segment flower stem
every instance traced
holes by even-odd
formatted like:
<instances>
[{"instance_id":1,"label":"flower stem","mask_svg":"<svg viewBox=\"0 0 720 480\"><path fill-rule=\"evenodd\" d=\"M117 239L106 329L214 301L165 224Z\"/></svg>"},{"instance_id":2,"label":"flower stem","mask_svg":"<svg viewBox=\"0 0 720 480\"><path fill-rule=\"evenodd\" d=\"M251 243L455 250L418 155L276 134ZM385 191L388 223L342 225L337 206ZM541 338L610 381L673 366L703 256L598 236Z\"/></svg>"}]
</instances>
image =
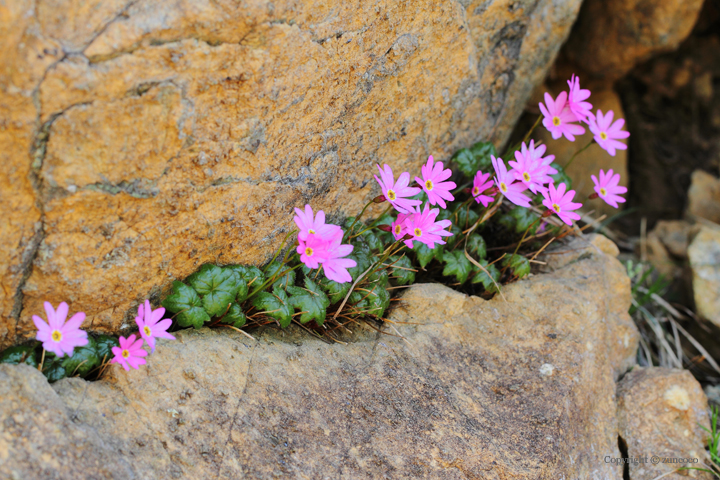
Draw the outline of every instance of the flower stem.
<instances>
[{"instance_id":1,"label":"flower stem","mask_svg":"<svg viewBox=\"0 0 720 480\"><path fill-rule=\"evenodd\" d=\"M268 263L262 271L265 273L271 264L275 261L279 254L282 250L285 244L285 243L290 236L298 231L297 229L294 229L286 235L283 240L280 246L277 250L270 262Z\"/></svg>"},{"instance_id":2,"label":"flower stem","mask_svg":"<svg viewBox=\"0 0 720 480\"><path fill-rule=\"evenodd\" d=\"M252 297L257 293L261 291L275 279L280 278L284 276L291 271L295 270L303 265L302 262L294 267L289 268L280 274L275 274L268 279L259 287L254 290L247 296L246 301Z\"/></svg>"},{"instance_id":3,"label":"flower stem","mask_svg":"<svg viewBox=\"0 0 720 480\"><path fill-rule=\"evenodd\" d=\"M42 371L42 370L44 362L46 350L43 347L43 350L40 364L38 365L38 369L41 373Z\"/></svg>"},{"instance_id":4,"label":"flower stem","mask_svg":"<svg viewBox=\"0 0 720 480\"><path fill-rule=\"evenodd\" d=\"M593 142L594 144L594 140L593 138L590 142L580 149L574 153L570 159L567 163L562 169L566 171L577 156L588 148Z\"/></svg>"},{"instance_id":5,"label":"flower stem","mask_svg":"<svg viewBox=\"0 0 720 480\"><path fill-rule=\"evenodd\" d=\"M354 220L350 227L348 228L348 232L351 232L354 226L362 216L365 212L368 207L372 204L375 203L373 198L373 200L369 201L363 208L360 213Z\"/></svg>"},{"instance_id":6,"label":"flower stem","mask_svg":"<svg viewBox=\"0 0 720 480\"><path fill-rule=\"evenodd\" d=\"M528 131L523 139L522 143L526 143L530 137L534 130L540 123L543 117L542 115L539 115L537 119L529 131Z\"/></svg>"}]
</instances>

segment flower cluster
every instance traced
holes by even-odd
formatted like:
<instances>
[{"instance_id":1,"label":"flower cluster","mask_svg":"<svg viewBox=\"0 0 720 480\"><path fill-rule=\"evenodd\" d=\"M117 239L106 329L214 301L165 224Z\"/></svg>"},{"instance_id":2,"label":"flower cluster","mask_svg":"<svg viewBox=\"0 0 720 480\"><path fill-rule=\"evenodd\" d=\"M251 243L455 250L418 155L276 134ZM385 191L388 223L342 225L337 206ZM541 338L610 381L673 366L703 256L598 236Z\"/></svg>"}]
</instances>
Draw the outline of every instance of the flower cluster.
<instances>
[{"instance_id":1,"label":"flower cluster","mask_svg":"<svg viewBox=\"0 0 720 480\"><path fill-rule=\"evenodd\" d=\"M32 318L37 330L36 339L41 342L44 350L52 353L59 357L65 356L72 357L76 347L87 346L89 341L87 333L80 328L86 317L84 312L75 313L70 319L66 321L69 310L68 304L62 301L56 311L49 302L44 302L48 323L35 314ZM167 332L172 323L171 319L163 319L165 308L160 308L153 311L148 300L138 308L138 316L135 320L138 327L141 338L137 340L134 334L127 339L121 336L119 340L120 347L112 347L113 358L110 363L120 363L127 371L131 365L135 369L146 362L144 358L148 353L142 348L145 341L154 352L156 338L165 338L175 340L174 336Z\"/></svg>"},{"instance_id":2,"label":"flower cluster","mask_svg":"<svg viewBox=\"0 0 720 480\"><path fill-rule=\"evenodd\" d=\"M430 209L430 205L438 205L444 209L448 207L444 201L453 201L454 197L451 192L457 185L451 181L446 181L452 174L451 169L445 169L442 162L435 163L433 157L429 156L427 163L421 169L422 178L414 177L420 188L408 186L410 176L409 172L403 172L395 183L392 170L388 165L384 165L382 169L377 165L380 172L380 178L374 177L381 187L384 197L398 212L397 219L391 224L391 231L396 241L403 241L408 248L413 248L415 241L421 242L432 249L438 244L446 244L442 237L452 236L446 229L453 223L449 220L436 220L441 210L437 208ZM421 210L422 200L407 198L419 194L422 190L426 193L428 200Z\"/></svg>"},{"instance_id":3,"label":"flower cluster","mask_svg":"<svg viewBox=\"0 0 720 480\"><path fill-rule=\"evenodd\" d=\"M355 260L344 258L351 254L354 247L348 244L342 244L344 232L339 226L325 223L325 214L321 209L315 216L311 207L306 204L304 212L296 207L294 220L299 229L297 252L300 256L300 260L310 269L323 268L326 278L341 283L351 282L352 278L347 269L357 266Z\"/></svg>"},{"instance_id":4,"label":"flower cluster","mask_svg":"<svg viewBox=\"0 0 720 480\"><path fill-rule=\"evenodd\" d=\"M152 310L149 300L145 300L144 304L138 305L138 315L135 319L141 338L136 338L135 333L126 338L122 336L119 339L119 347L113 347L112 350L114 356L110 363L119 363L126 371L130 371L130 367L137 369L146 362L145 357L149 354L143 347L146 341L152 352L155 350L156 338L165 338L171 340L175 340L174 336L167 332L172 323L172 319L163 319L165 312L165 308L160 308Z\"/></svg>"}]
</instances>

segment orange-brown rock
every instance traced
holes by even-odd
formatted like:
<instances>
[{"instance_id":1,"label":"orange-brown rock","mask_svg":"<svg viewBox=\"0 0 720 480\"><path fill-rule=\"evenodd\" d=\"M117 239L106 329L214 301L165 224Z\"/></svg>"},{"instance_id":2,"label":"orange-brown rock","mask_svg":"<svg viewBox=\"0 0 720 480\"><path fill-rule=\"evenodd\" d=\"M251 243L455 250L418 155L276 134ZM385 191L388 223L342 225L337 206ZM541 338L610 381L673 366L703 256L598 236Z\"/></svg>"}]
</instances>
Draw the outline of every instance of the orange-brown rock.
<instances>
[{"instance_id":1,"label":"orange-brown rock","mask_svg":"<svg viewBox=\"0 0 720 480\"><path fill-rule=\"evenodd\" d=\"M584 4L565 50L574 62L591 74L612 81L622 77L637 64L648 59L655 54L674 50L690 33L698 17L704 0L586 0Z\"/></svg>"},{"instance_id":2,"label":"orange-brown rock","mask_svg":"<svg viewBox=\"0 0 720 480\"><path fill-rule=\"evenodd\" d=\"M39 372L27 366L0 364L0 446L0 478L296 478L585 479L622 480L622 468L604 461L605 456L619 457L615 389L617 379L634 361L639 335L627 312L631 301L630 283L622 265L610 255L618 250L605 238L592 236L562 245L551 253L554 271L509 285L491 300L470 297L438 284L416 285L408 289L390 316L402 338L357 326L349 344L326 343L298 329L256 331L257 343L233 331L189 330L178 332L176 341L161 340L145 366L127 373L117 365L110 366L108 377L94 383L71 377L49 386Z\"/></svg>"},{"instance_id":3,"label":"orange-brown rock","mask_svg":"<svg viewBox=\"0 0 720 480\"><path fill-rule=\"evenodd\" d=\"M210 2L50 1L9 0L0 7L0 153L3 165L0 192L4 213L0 236L0 348L32 335L31 314L42 312L42 301L68 301L72 310L87 312L85 327L98 331L122 331L125 316L143 297L157 297L173 278L184 278L205 262L260 263L272 252L291 225L292 209L310 202L336 219L355 212L379 190L372 180L375 162L416 171L429 154L444 161L457 149L483 139L503 143L533 88L544 77L578 12L580 0L434 2L429 0L371 3L360 0Z\"/></svg>"}]
</instances>

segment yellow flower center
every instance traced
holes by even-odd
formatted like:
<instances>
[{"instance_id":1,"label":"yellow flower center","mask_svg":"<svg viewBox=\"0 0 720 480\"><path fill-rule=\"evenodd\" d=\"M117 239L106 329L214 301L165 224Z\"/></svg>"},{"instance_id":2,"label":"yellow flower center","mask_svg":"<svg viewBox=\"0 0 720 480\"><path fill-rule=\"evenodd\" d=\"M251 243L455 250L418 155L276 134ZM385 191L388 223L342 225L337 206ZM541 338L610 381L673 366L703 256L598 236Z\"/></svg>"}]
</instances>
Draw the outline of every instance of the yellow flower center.
<instances>
[{"instance_id":1,"label":"yellow flower center","mask_svg":"<svg viewBox=\"0 0 720 480\"><path fill-rule=\"evenodd\" d=\"M524 172L522 176L525 181L530 181L530 175L526 172Z\"/></svg>"},{"instance_id":2,"label":"yellow flower center","mask_svg":"<svg viewBox=\"0 0 720 480\"><path fill-rule=\"evenodd\" d=\"M504 181L500 183L500 188L503 193L507 192L508 190L508 188Z\"/></svg>"},{"instance_id":3,"label":"yellow flower center","mask_svg":"<svg viewBox=\"0 0 720 480\"><path fill-rule=\"evenodd\" d=\"M433 183L431 180L427 180L425 183L425 186L428 191L432 191L433 189Z\"/></svg>"},{"instance_id":4,"label":"yellow flower center","mask_svg":"<svg viewBox=\"0 0 720 480\"><path fill-rule=\"evenodd\" d=\"M422 230L418 228L415 228L413 234L417 237L421 237L422 235Z\"/></svg>"},{"instance_id":5,"label":"yellow flower center","mask_svg":"<svg viewBox=\"0 0 720 480\"><path fill-rule=\"evenodd\" d=\"M313 234L317 233L314 231L316 230L311 229L310 230L309 228L308 233Z\"/></svg>"},{"instance_id":6,"label":"yellow flower center","mask_svg":"<svg viewBox=\"0 0 720 480\"><path fill-rule=\"evenodd\" d=\"M560 211L560 206L558 204L554 203L553 202L552 206L555 211L555 212L559 213Z\"/></svg>"},{"instance_id":7,"label":"yellow flower center","mask_svg":"<svg viewBox=\"0 0 720 480\"><path fill-rule=\"evenodd\" d=\"M479 186L478 188L477 186L473 188L472 193L473 196L477 196L480 192L479 191Z\"/></svg>"},{"instance_id":8,"label":"yellow flower center","mask_svg":"<svg viewBox=\"0 0 720 480\"><path fill-rule=\"evenodd\" d=\"M388 200L393 201L397 198L396 195L396 193L392 190L388 190L387 193Z\"/></svg>"},{"instance_id":9,"label":"yellow flower center","mask_svg":"<svg viewBox=\"0 0 720 480\"><path fill-rule=\"evenodd\" d=\"M606 196L607 194L607 190L604 188L600 188L600 195L602 196Z\"/></svg>"},{"instance_id":10,"label":"yellow flower center","mask_svg":"<svg viewBox=\"0 0 720 480\"><path fill-rule=\"evenodd\" d=\"M314 250L312 248L308 247L306 247L305 251L305 255L309 257L313 255L314 254Z\"/></svg>"},{"instance_id":11,"label":"yellow flower center","mask_svg":"<svg viewBox=\"0 0 720 480\"><path fill-rule=\"evenodd\" d=\"M123 358L127 358L130 356L130 352L127 349L123 349L125 350L122 350L122 356Z\"/></svg>"},{"instance_id":12,"label":"yellow flower center","mask_svg":"<svg viewBox=\"0 0 720 480\"><path fill-rule=\"evenodd\" d=\"M608 136L606 132L600 132L600 138L603 140L607 140Z\"/></svg>"},{"instance_id":13,"label":"yellow flower center","mask_svg":"<svg viewBox=\"0 0 720 480\"><path fill-rule=\"evenodd\" d=\"M560 117L556 116L552 119L554 127L555 126L559 126L561 123Z\"/></svg>"},{"instance_id":14,"label":"yellow flower center","mask_svg":"<svg viewBox=\"0 0 720 480\"><path fill-rule=\"evenodd\" d=\"M148 326L144 326L143 329L144 333L148 336L151 336L152 333L150 328Z\"/></svg>"},{"instance_id":15,"label":"yellow flower center","mask_svg":"<svg viewBox=\"0 0 720 480\"><path fill-rule=\"evenodd\" d=\"M394 231L396 235L398 235L400 234L402 229L401 225L397 225L394 227Z\"/></svg>"},{"instance_id":16,"label":"yellow flower center","mask_svg":"<svg viewBox=\"0 0 720 480\"><path fill-rule=\"evenodd\" d=\"M51 336L52 340L56 342L60 342L61 341L63 337L61 332L58 330L53 330Z\"/></svg>"}]
</instances>

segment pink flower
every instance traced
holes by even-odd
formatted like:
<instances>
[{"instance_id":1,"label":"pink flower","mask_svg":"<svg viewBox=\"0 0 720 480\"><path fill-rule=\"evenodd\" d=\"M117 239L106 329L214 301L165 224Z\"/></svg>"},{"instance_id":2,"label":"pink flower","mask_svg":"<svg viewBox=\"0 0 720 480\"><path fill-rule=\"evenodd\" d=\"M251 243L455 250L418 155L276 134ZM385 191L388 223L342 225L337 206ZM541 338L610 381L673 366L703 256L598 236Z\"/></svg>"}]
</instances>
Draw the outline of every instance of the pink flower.
<instances>
[{"instance_id":1,"label":"pink flower","mask_svg":"<svg viewBox=\"0 0 720 480\"><path fill-rule=\"evenodd\" d=\"M386 163L383 170L378 164L377 166L380 171L381 180L375 175L374 177L381 187L384 196L400 213L407 213L411 210L413 206L420 205L421 201L407 198L420 193L421 189L414 187L408 187L411 175L407 172L401 173L396 184L392 170Z\"/></svg>"},{"instance_id":2,"label":"pink flower","mask_svg":"<svg viewBox=\"0 0 720 480\"><path fill-rule=\"evenodd\" d=\"M590 90L580 88L579 78L573 74L570 80L567 82L569 86L568 105L571 112L576 116L577 120L587 122L589 117L590 118L594 117L591 111L593 105L585 101L591 94Z\"/></svg>"},{"instance_id":3,"label":"pink flower","mask_svg":"<svg viewBox=\"0 0 720 480\"><path fill-rule=\"evenodd\" d=\"M344 258L352 252L354 247L348 244L341 245L342 236L336 236L330 243L327 248L327 258L322 264L326 277L329 279L339 283L344 283L352 281L352 277L346 269L354 267L357 265L355 260Z\"/></svg>"},{"instance_id":4,"label":"pink flower","mask_svg":"<svg viewBox=\"0 0 720 480\"><path fill-rule=\"evenodd\" d=\"M410 248L413 248L413 241L417 240L425 244L432 250L436 243L441 244L447 243L441 239L444 236L452 236L453 234L443 229L448 228L453 224L450 220L442 220L436 223L435 219L441 211L437 208L430 210L427 202L422 212L419 211L405 220L406 232L414 237L405 241L406 245Z\"/></svg>"},{"instance_id":5,"label":"pink flower","mask_svg":"<svg viewBox=\"0 0 720 480\"><path fill-rule=\"evenodd\" d=\"M135 335L133 334L127 339L121 335L119 338L120 347L113 347L112 351L115 356L110 363L119 363L127 371L129 371L131 367L138 369L140 365L146 364L146 360L143 358L149 354L143 348L143 339L141 338L135 341Z\"/></svg>"},{"instance_id":6,"label":"pink flower","mask_svg":"<svg viewBox=\"0 0 720 480\"><path fill-rule=\"evenodd\" d=\"M418 176L414 179L420 184L428 196L428 200L431 205L439 204L443 208L447 208L445 200L452 201L454 200L451 190L457 187L454 182L446 182L444 181L452 175L451 169L443 169L443 162L438 162L433 165L434 160L432 154L428 159L427 164L421 167L422 177L422 181Z\"/></svg>"},{"instance_id":7,"label":"pink flower","mask_svg":"<svg viewBox=\"0 0 720 480\"><path fill-rule=\"evenodd\" d=\"M545 103L547 107L542 103L539 103L539 107L544 117L543 124L552 135L553 139L557 139L564 135L570 141L575 141L574 135L582 135L585 131L583 127L574 123L578 120L575 115L570 109L567 104L567 92L562 91L554 102L552 98L548 93L545 93Z\"/></svg>"},{"instance_id":8,"label":"pink flower","mask_svg":"<svg viewBox=\"0 0 720 480\"><path fill-rule=\"evenodd\" d=\"M508 173L506 166L501 158L497 158L491 155L491 158L496 175L495 180L496 185L502 194L510 201L518 206L529 207L531 199L522 193L524 191L528 188L522 183L515 182L514 174Z\"/></svg>"},{"instance_id":9,"label":"pink flower","mask_svg":"<svg viewBox=\"0 0 720 480\"><path fill-rule=\"evenodd\" d=\"M494 196L483 195L482 193L489 189L493 185L493 181L490 178L490 173L483 174L482 171L478 171L475 176L471 193L477 203L482 203L483 207L487 207L494 199Z\"/></svg>"},{"instance_id":10,"label":"pink flower","mask_svg":"<svg viewBox=\"0 0 720 480\"><path fill-rule=\"evenodd\" d=\"M171 340L175 340L174 336L167 332L172 323L172 319L162 319L165 312L165 308L159 308L153 311L150 304L149 300L145 300L144 309L142 304L138 306L138 315L135 319L137 325L141 336L151 348L152 353L155 349L156 338L165 338Z\"/></svg>"},{"instance_id":11,"label":"pink flower","mask_svg":"<svg viewBox=\"0 0 720 480\"><path fill-rule=\"evenodd\" d=\"M297 248L297 253L300 254L300 260L309 268L313 269L318 268L320 263L324 262L328 257L328 247L331 240L337 237L342 238L342 230L339 230L339 232L329 239L325 239L315 235L309 235L305 241L299 239L299 244Z\"/></svg>"},{"instance_id":12,"label":"pink flower","mask_svg":"<svg viewBox=\"0 0 720 480\"><path fill-rule=\"evenodd\" d=\"M534 146L534 142L532 139L529 147L523 142L521 146L521 150L515 152L515 157L517 161L508 161L509 165L514 168L512 172L516 179L520 181L535 194L546 189L544 185L553 181L549 175L558 172L550 166L555 157L552 154L542 159L542 155L546 149L545 145Z\"/></svg>"},{"instance_id":13,"label":"pink flower","mask_svg":"<svg viewBox=\"0 0 720 480\"><path fill-rule=\"evenodd\" d=\"M611 169L606 173L601 169L599 172L599 179L594 175L590 175L595 185L594 190L606 203L618 209L618 203L623 203L627 200L617 194L627 193L627 188L618 185L620 178L620 174L613 174L613 170Z\"/></svg>"},{"instance_id":14,"label":"pink flower","mask_svg":"<svg viewBox=\"0 0 720 480\"><path fill-rule=\"evenodd\" d=\"M76 346L85 346L88 342L87 333L79 329L85 318L85 313L79 312L73 315L69 321L65 322L69 309L67 303L61 302L56 312L50 302L44 302L48 323L38 316L33 315L33 321L38 331L36 335L36 339L42 342L44 349L53 353L57 356L62 358L66 352L71 357Z\"/></svg>"},{"instance_id":15,"label":"pink flower","mask_svg":"<svg viewBox=\"0 0 720 480\"><path fill-rule=\"evenodd\" d=\"M630 136L629 132L621 130L624 124L624 119L619 119L611 124L614 114L612 110L607 112L604 117L601 110L597 110L597 117L589 119L589 127L594 136L595 141L612 156L615 156L616 150L624 150L628 147L623 143L615 139L624 139Z\"/></svg>"},{"instance_id":16,"label":"pink flower","mask_svg":"<svg viewBox=\"0 0 720 480\"><path fill-rule=\"evenodd\" d=\"M312 208L306 204L304 212L297 208L294 209L296 213L294 220L300 230L297 237L301 240L305 240L310 234L317 235L328 240L340 230L340 226L329 224L325 224L325 214L323 210L318 211L317 216L314 217Z\"/></svg>"},{"instance_id":17,"label":"pink flower","mask_svg":"<svg viewBox=\"0 0 720 480\"><path fill-rule=\"evenodd\" d=\"M399 213L397 219L393 222L391 226L393 235L396 241L404 237L407 232L407 229L405 225L406 219L415 214L415 206L412 214L405 214Z\"/></svg>"},{"instance_id":18,"label":"pink flower","mask_svg":"<svg viewBox=\"0 0 720 480\"><path fill-rule=\"evenodd\" d=\"M581 219L580 215L571 211L579 208L583 205L579 203L573 203L572 200L575 194L575 190L571 190L566 193L566 184L561 182L557 190L554 184L551 183L547 192L542 192L544 198L543 203L546 207L556 213L561 220L566 224L571 225L571 221Z\"/></svg>"}]
</instances>

